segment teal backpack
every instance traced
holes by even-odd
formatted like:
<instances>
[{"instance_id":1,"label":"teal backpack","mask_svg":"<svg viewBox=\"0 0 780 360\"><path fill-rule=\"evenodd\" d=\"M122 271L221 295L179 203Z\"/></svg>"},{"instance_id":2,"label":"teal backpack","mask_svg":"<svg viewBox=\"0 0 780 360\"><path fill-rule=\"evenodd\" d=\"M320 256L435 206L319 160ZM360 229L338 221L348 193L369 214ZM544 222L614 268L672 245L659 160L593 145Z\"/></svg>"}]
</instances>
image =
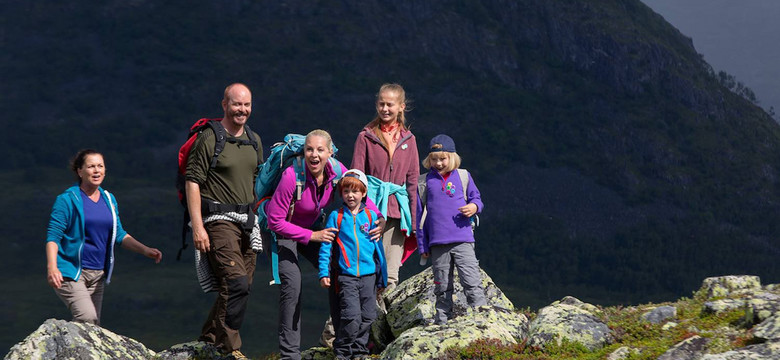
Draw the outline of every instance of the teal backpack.
<instances>
[{"instance_id":1,"label":"teal backpack","mask_svg":"<svg viewBox=\"0 0 780 360\"><path fill-rule=\"evenodd\" d=\"M292 217L295 202L300 200L306 180L306 168L303 156L303 152L306 136L298 134L287 134L282 141L274 144L266 161L258 166L258 173L255 183L255 193L257 201L254 208L258 218L258 223L264 235L264 242L270 242L270 252L273 274L273 284L280 284L278 272L278 248L275 234L268 229L267 218L265 206L272 196L279 182L282 173L288 166L293 166L296 176L296 191L288 213L288 220ZM336 174L333 185L335 187L342 176L342 169L338 160L330 156L329 160ZM339 150L332 144L333 157ZM265 243L263 248L267 248Z\"/></svg>"}]
</instances>

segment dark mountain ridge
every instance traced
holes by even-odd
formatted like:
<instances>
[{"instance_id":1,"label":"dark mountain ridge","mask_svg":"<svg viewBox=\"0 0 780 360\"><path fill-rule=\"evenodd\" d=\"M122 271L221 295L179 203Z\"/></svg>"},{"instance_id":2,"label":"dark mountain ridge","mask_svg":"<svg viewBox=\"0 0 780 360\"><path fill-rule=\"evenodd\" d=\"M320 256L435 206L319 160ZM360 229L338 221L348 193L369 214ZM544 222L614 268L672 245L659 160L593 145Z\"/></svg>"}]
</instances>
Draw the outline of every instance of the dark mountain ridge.
<instances>
[{"instance_id":1,"label":"dark mountain ridge","mask_svg":"<svg viewBox=\"0 0 780 360\"><path fill-rule=\"evenodd\" d=\"M2 110L13 131L0 146L8 156L2 166L6 210L25 204L23 215L8 211L0 231L11 249L6 271L42 263L42 239L52 200L70 181L64 163L78 148L95 147L106 153L109 174L106 186L118 194L125 225L133 234L162 248L169 263L161 270L146 270L147 263L128 255L121 259L128 268L117 270L191 275L190 262L173 263L181 210L173 193L175 153L191 123L199 117L220 115L219 102L224 86L233 81L246 82L254 92L254 110L250 122L267 147L287 133L322 128L332 131L342 161L349 163L355 135L373 116L374 93L383 82L403 83L413 101L409 117L421 151L435 133L451 134L486 203L476 247L482 264L518 306L537 307L568 294L602 304L668 300L684 294L704 277L732 273L754 273L769 282L779 281L777 236L780 128L764 111L720 86L711 68L694 49L691 41L639 1L407 1L393 4L376 1L286 1L257 3L237 1L107 2L96 5L42 1L4 4L0 59ZM54 298L37 272L21 279L18 297L0 300L11 305L3 317L38 326L49 307L21 308L18 299L35 296ZM195 284L167 275L165 285L149 281L148 297L135 303L137 311L170 312L180 308L175 296L157 300L155 288L178 282L188 289ZM144 325L117 320L118 329L149 344L174 336L194 336L208 305L202 305L202 314L194 312L172 332L150 341L132 333ZM118 297L135 302L122 288L140 286L140 281L129 276L110 289ZM106 318L119 317L120 310L108 308ZM407 273L420 271L415 264L403 267ZM60 306L54 299L45 306Z\"/></svg>"}]
</instances>

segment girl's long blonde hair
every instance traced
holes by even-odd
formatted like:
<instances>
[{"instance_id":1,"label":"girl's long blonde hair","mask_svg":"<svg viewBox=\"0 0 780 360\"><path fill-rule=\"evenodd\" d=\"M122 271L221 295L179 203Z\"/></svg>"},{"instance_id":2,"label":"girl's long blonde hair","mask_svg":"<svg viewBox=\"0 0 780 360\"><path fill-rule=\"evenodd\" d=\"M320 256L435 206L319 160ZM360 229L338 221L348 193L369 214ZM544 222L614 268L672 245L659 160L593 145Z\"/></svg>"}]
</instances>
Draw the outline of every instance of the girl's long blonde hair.
<instances>
[{"instance_id":1,"label":"girl's long blonde hair","mask_svg":"<svg viewBox=\"0 0 780 360\"><path fill-rule=\"evenodd\" d=\"M406 120L405 113L412 109L409 105L410 101L407 101L404 88L400 84L392 83L387 83L382 85L376 95L376 101L378 101L382 93L387 92L392 92L396 93L399 104L405 104L405 109L398 114L397 120L403 130L409 130ZM369 123L368 127L373 130L375 134L380 140L384 142L379 125L381 121L378 113L375 118Z\"/></svg>"}]
</instances>

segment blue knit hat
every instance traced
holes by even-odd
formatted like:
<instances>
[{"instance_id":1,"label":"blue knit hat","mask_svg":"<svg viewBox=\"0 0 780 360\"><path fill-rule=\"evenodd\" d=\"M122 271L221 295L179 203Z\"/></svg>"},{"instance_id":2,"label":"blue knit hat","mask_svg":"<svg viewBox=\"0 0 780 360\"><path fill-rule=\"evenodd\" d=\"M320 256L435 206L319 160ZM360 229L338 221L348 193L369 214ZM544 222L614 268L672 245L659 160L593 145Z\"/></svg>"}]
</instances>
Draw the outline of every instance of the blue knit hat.
<instances>
[{"instance_id":1,"label":"blue knit hat","mask_svg":"<svg viewBox=\"0 0 780 360\"><path fill-rule=\"evenodd\" d=\"M456 151L454 140L450 137L444 134L440 134L433 137L430 142L429 147L429 153L436 152L448 152L455 153Z\"/></svg>"}]
</instances>

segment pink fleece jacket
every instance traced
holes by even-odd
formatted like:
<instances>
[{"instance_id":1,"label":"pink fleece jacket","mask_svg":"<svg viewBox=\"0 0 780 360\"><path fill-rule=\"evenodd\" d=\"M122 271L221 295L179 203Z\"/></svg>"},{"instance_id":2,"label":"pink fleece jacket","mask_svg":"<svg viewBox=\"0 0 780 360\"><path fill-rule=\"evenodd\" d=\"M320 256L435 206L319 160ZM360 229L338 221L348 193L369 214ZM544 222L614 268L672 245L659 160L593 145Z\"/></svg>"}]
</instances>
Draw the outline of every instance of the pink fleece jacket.
<instances>
[{"instance_id":1,"label":"pink fleece jacket","mask_svg":"<svg viewBox=\"0 0 780 360\"><path fill-rule=\"evenodd\" d=\"M408 193L413 224L412 228L416 230L416 219L417 183L420 172L419 167L420 161L415 136L408 130L402 130L391 160L388 150L376 135L372 129L367 126L357 135L352 161L351 168L358 169L383 181L389 182L406 187ZM395 196L390 196L388 204L388 218L400 218L400 211Z\"/></svg>"},{"instance_id":2,"label":"pink fleece jacket","mask_svg":"<svg viewBox=\"0 0 780 360\"><path fill-rule=\"evenodd\" d=\"M327 162L324 171L326 180L321 194L317 194L317 184L310 172L306 172L307 176L300 200L295 202L292 219L287 220L289 207L294 198L296 189L296 177L292 166L285 169L282 174L278 185L272 197L266 206L266 211L269 229L277 234L281 238L293 240L307 245L313 231L311 229L319 218L322 210L332 203L333 199L341 199L337 189L333 188L333 180L336 176L330 162ZM366 206L381 216L383 216L376 207L374 203L367 199ZM343 174L347 169L339 162Z\"/></svg>"}]
</instances>

